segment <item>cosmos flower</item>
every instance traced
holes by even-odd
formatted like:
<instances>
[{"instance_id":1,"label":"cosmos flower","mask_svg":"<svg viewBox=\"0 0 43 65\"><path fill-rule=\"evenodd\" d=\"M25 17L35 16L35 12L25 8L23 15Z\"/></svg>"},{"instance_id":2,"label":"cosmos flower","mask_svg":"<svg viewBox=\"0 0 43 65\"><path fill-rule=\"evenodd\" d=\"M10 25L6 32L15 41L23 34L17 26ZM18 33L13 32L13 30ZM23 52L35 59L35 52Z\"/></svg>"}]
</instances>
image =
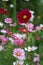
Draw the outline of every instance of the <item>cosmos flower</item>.
<instances>
[{"instance_id":1,"label":"cosmos flower","mask_svg":"<svg viewBox=\"0 0 43 65\"><path fill-rule=\"evenodd\" d=\"M4 45L8 42L8 38L4 37L6 36L0 35L0 40L2 43L2 45Z\"/></svg>"},{"instance_id":2,"label":"cosmos flower","mask_svg":"<svg viewBox=\"0 0 43 65\"><path fill-rule=\"evenodd\" d=\"M29 31L27 29L23 28L19 28L20 31L24 33L28 33Z\"/></svg>"},{"instance_id":3,"label":"cosmos flower","mask_svg":"<svg viewBox=\"0 0 43 65\"><path fill-rule=\"evenodd\" d=\"M41 37L39 36L35 36L35 39L38 41L42 40L41 39Z\"/></svg>"},{"instance_id":4,"label":"cosmos flower","mask_svg":"<svg viewBox=\"0 0 43 65\"><path fill-rule=\"evenodd\" d=\"M34 26L34 24L32 23L29 23L25 24L25 26L29 32L33 32Z\"/></svg>"},{"instance_id":5,"label":"cosmos flower","mask_svg":"<svg viewBox=\"0 0 43 65\"><path fill-rule=\"evenodd\" d=\"M8 13L7 10L6 10L2 8L0 8L0 13L3 14L7 14Z\"/></svg>"},{"instance_id":6,"label":"cosmos flower","mask_svg":"<svg viewBox=\"0 0 43 65\"><path fill-rule=\"evenodd\" d=\"M41 27L40 26L36 26L36 30L41 30Z\"/></svg>"},{"instance_id":7,"label":"cosmos flower","mask_svg":"<svg viewBox=\"0 0 43 65\"><path fill-rule=\"evenodd\" d=\"M1 33L7 33L7 31L3 29L4 30L0 30Z\"/></svg>"},{"instance_id":8,"label":"cosmos flower","mask_svg":"<svg viewBox=\"0 0 43 65\"><path fill-rule=\"evenodd\" d=\"M24 46L25 42L25 40L21 39L15 39L14 42L15 45L18 46Z\"/></svg>"},{"instance_id":9,"label":"cosmos flower","mask_svg":"<svg viewBox=\"0 0 43 65\"><path fill-rule=\"evenodd\" d=\"M11 37L13 37L13 33L8 31L7 34Z\"/></svg>"},{"instance_id":10,"label":"cosmos flower","mask_svg":"<svg viewBox=\"0 0 43 65\"><path fill-rule=\"evenodd\" d=\"M0 46L0 50L1 52L4 48L1 44Z\"/></svg>"},{"instance_id":11,"label":"cosmos flower","mask_svg":"<svg viewBox=\"0 0 43 65\"><path fill-rule=\"evenodd\" d=\"M6 23L10 23L8 24L12 23L12 19L11 18L8 18L4 19L5 24Z\"/></svg>"},{"instance_id":12,"label":"cosmos flower","mask_svg":"<svg viewBox=\"0 0 43 65\"><path fill-rule=\"evenodd\" d=\"M20 60L15 61L17 62L13 62L13 65L23 65L24 63L24 61Z\"/></svg>"},{"instance_id":13,"label":"cosmos flower","mask_svg":"<svg viewBox=\"0 0 43 65\"><path fill-rule=\"evenodd\" d=\"M17 21L18 20L20 24L27 23L31 18L32 20L32 15L33 15L29 9L23 9L18 13L17 17Z\"/></svg>"},{"instance_id":14,"label":"cosmos flower","mask_svg":"<svg viewBox=\"0 0 43 65\"><path fill-rule=\"evenodd\" d=\"M28 46L27 48L25 47L24 49L29 52L39 49L38 48L37 46L31 46L33 47Z\"/></svg>"},{"instance_id":15,"label":"cosmos flower","mask_svg":"<svg viewBox=\"0 0 43 65\"><path fill-rule=\"evenodd\" d=\"M7 29L9 28L5 28L5 32L6 31L8 35L12 37L13 35L14 34Z\"/></svg>"},{"instance_id":16,"label":"cosmos flower","mask_svg":"<svg viewBox=\"0 0 43 65\"><path fill-rule=\"evenodd\" d=\"M12 27L13 27L17 25L16 23L11 23L9 24L11 28Z\"/></svg>"},{"instance_id":17,"label":"cosmos flower","mask_svg":"<svg viewBox=\"0 0 43 65\"><path fill-rule=\"evenodd\" d=\"M3 23L1 21L0 23L0 27L3 27Z\"/></svg>"},{"instance_id":18,"label":"cosmos flower","mask_svg":"<svg viewBox=\"0 0 43 65\"><path fill-rule=\"evenodd\" d=\"M19 48L15 48L13 51L13 56L19 59L20 60L25 60L25 53L23 49Z\"/></svg>"},{"instance_id":19,"label":"cosmos flower","mask_svg":"<svg viewBox=\"0 0 43 65\"><path fill-rule=\"evenodd\" d=\"M23 34L15 33L13 34L15 39L25 39L26 38L26 34Z\"/></svg>"},{"instance_id":20,"label":"cosmos flower","mask_svg":"<svg viewBox=\"0 0 43 65\"><path fill-rule=\"evenodd\" d=\"M34 54L33 62L39 62L40 61L39 54Z\"/></svg>"}]
</instances>

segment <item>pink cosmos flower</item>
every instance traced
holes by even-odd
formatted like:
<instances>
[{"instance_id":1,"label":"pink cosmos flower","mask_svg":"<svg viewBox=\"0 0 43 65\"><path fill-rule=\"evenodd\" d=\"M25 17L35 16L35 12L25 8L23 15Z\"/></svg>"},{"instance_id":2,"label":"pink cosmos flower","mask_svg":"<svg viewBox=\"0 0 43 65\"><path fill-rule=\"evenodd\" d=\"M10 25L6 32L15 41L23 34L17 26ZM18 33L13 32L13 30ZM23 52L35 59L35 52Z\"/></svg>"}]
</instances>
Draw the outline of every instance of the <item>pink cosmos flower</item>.
<instances>
[{"instance_id":1,"label":"pink cosmos flower","mask_svg":"<svg viewBox=\"0 0 43 65\"><path fill-rule=\"evenodd\" d=\"M13 23L8 24L11 26L9 27L13 27L17 25L16 23L12 24Z\"/></svg>"},{"instance_id":2,"label":"pink cosmos flower","mask_svg":"<svg viewBox=\"0 0 43 65\"><path fill-rule=\"evenodd\" d=\"M40 61L39 54L35 54L35 56L33 60L33 62L39 62Z\"/></svg>"},{"instance_id":3,"label":"pink cosmos flower","mask_svg":"<svg viewBox=\"0 0 43 65\"><path fill-rule=\"evenodd\" d=\"M40 26L36 26L36 30L41 30L41 27Z\"/></svg>"},{"instance_id":4,"label":"pink cosmos flower","mask_svg":"<svg viewBox=\"0 0 43 65\"><path fill-rule=\"evenodd\" d=\"M32 23L28 23L24 25L26 26L24 27L26 27L28 31L32 32L34 28L34 24Z\"/></svg>"},{"instance_id":5,"label":"pink cosmos flower","mask_svg":"<svg viewBox=\"0 0 43 65\"><path fill-rule=\"evenodd\" d=\"M8 32L7 34L12 37L13 37L13 33L12 32Z\"/></svg>"},{"instance_id":6,"label":"pink cosmos flower","mask_svg":"<svg viewBox=\"0 0 43 65\"><path fill-rule=\"evenodd\" d=\"M34 62L39 62L39 57L34 57L34 61L33 59Z\"/></svg>"},{"instance_id":7,"label":"pink cosmos flower","mask_svg":"<svg viewBox=\"0 0 43 65\"><path fill-rule=\"evenodd\" d=\"M35 36L35 39L39 41L41 40L40 36Z\"/></svg>"},{"instance_id":8,"label":"pink cosmos flower","mask_svg":"<svg viewBox=\"0 0 43 65\"><path fill-rule=\"evenodd\" d=\"M8 42L8 38L7 38L4 36L0 36L0 40L2 43L2 45L4 45Z\"/></svg>"},{"instance_id":9,"label":"pink cosmos flower","mask_svg":"<svg viewBox=\"0 0 43 65\"><path fill-rule=\"evenodd\" d=\"M15 45L19 46L23 46L25 43L26 42L22 39L15 39L14 42Z\"/></svg>"},{"instance_id":10,"label":"pink cosmos flower","mask_svg":"<svg viewBox=\"0 0 43 65\"><path fill-rule=\"evenodd\" d=\"M6 23L12 23L12 19L11 18L7 18L3 21Z\"/></svg>"},{"instance_id":11,"label":"pink cosmos flower","mask_svg":"<svg viewBox=\"0 0 43 65\"><path fill-rule=\"evenodd\" d=\"M8 30L8 28L5 29L5 30L9 36L13 37L13 33Z\"/></svg>"},{"instance_id":12,"label":"pink cosmos flower","mask_svg":"<svg viewBox=\"0 0 43 65\"><path fill-rule=\"evenodd\" d=\"M20 60L25 60L25 53L23 49L19 48L15 48L13 51L13 56L19 59Z\"/></svg>"},{"instance_id":13,"label":"pink cosmos flower","mask_svg":"<svg viewBox=\"0 0 43 65\"><path fill-rule=\"evenodd\" d=\"M26 29L27 28L32 29L34 28L34 24L32 23L29 23L25 24Z\"/></svg>"}]
</instances>

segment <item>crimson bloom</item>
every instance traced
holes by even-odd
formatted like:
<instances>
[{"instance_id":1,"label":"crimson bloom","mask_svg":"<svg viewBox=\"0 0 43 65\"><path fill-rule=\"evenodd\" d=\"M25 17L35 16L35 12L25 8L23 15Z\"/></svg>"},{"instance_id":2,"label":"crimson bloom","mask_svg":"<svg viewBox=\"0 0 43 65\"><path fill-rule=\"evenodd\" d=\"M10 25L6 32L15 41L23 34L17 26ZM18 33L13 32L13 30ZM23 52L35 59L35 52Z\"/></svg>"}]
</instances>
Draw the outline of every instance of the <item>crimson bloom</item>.
<instances>
[{"instance_id":1,"label":"crimson bloom","mask_svg":"<svg viewBox=\"0 0 43 65\"><path fill-rule=\"evenodd\" d=\"M17 17L17 21L18 19L19 23L24 24L22 23L27 23L28 21L28 19L29 21L31 17L31 13L30 10L26 9L22 9L18 14Z\"/></svg>"},{"instance_id":2,"label":"crimson bloom","mask_svg":"<svg viewBox=\"0 0 43 65\"><path fill-rule=\"evenodd\" d=\"M20 31L24 33L28 33L29 31L27 29L23 28L19 28Z\"/></svg>"},{"instance_id":3,"label":"crimson bloom","mask_svg":"<svg viewBox=\"0 0 43 65\"><path fill-rule=\"evenodd\" d=\"M1 8L0 9L0 13L3 14L7 14L7 11L5 9Z\"/></svg>"}]
</instances>

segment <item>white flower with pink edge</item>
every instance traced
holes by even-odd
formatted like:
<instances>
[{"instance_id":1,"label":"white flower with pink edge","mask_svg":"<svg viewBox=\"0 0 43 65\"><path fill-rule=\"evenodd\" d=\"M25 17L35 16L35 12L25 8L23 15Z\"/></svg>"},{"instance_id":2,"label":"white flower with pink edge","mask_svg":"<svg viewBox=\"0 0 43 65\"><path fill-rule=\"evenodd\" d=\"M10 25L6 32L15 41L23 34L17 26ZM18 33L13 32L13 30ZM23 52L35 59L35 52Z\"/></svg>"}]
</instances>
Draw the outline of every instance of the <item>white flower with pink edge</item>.
<instances>
[{"instance_id":1,"label":"white flower with pink edge","mask_svg":"<svg viewBox=\"0 0 43 65\"><path fill-rule=\"evenodd\" d=\"M6 23L10 23L8 24L12 23L12 19L11 18L7 18L3 21Z\"/></svg>"},{"instance_id":2,"label":"white flower with pink edge","mask_svg":"<svg viewBox=\"0 0 43 65\"><path fill-rule=\"evenodd\" d=\"M24 61L20 60L15 61L17 62L13 62L13 65L23 65L24 63Z\"/></svg>"},{"instance_id":3,"label":"white flower with pink edge","mask_svg":"<svg viewBox=\"0 0 43 65\"><path fill-rule=\"evenodd\" d=\"M25 53L23 49L19 48L15 48L13 51L13 56L19 59L20 60L25 60Z\"/></svg>"}]
</instances>

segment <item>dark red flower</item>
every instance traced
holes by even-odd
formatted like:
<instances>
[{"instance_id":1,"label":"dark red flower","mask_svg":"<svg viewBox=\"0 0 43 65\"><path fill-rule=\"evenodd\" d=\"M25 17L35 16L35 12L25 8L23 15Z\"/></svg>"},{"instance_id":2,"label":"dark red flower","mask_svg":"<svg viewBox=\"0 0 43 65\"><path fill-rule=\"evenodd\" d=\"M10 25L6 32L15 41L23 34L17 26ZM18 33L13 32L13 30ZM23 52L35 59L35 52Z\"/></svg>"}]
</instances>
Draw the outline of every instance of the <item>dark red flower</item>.
<instances>
[{"instance_id":1,"label":"dark red flower","mask_svg":"<svg viewBox=\"0 0 43 65\"><path fill-rule=\"evenodd\" d=\"M20 31L24 33L29 33L27 32L29 31L24 28L19 28Z\"/></svg>"},{"instance_id":2,"label":"dark red flower","mask_svg":"<svg viewBox=\"0 0 43 65\"><path fill-rule=\"evenodd\" d=\"M0 13L3 14L7 14L8 13L7 10L6 10L2 8L0 8Z\"/></svg>"},{"instance_id":3,"label":"dark red flower","mask_svg":"<svg viewBox=\"0 0 43 65\"><path fill-rule=\"evenodd\" d=\"M28 19L29 21L31 17L31 13L30 10L26 9L22 9L18 14L17 17L17 21L18 19L19 23L23 24L21 23L27 23L28 21Z\"/></svg>"}]
</instances>

